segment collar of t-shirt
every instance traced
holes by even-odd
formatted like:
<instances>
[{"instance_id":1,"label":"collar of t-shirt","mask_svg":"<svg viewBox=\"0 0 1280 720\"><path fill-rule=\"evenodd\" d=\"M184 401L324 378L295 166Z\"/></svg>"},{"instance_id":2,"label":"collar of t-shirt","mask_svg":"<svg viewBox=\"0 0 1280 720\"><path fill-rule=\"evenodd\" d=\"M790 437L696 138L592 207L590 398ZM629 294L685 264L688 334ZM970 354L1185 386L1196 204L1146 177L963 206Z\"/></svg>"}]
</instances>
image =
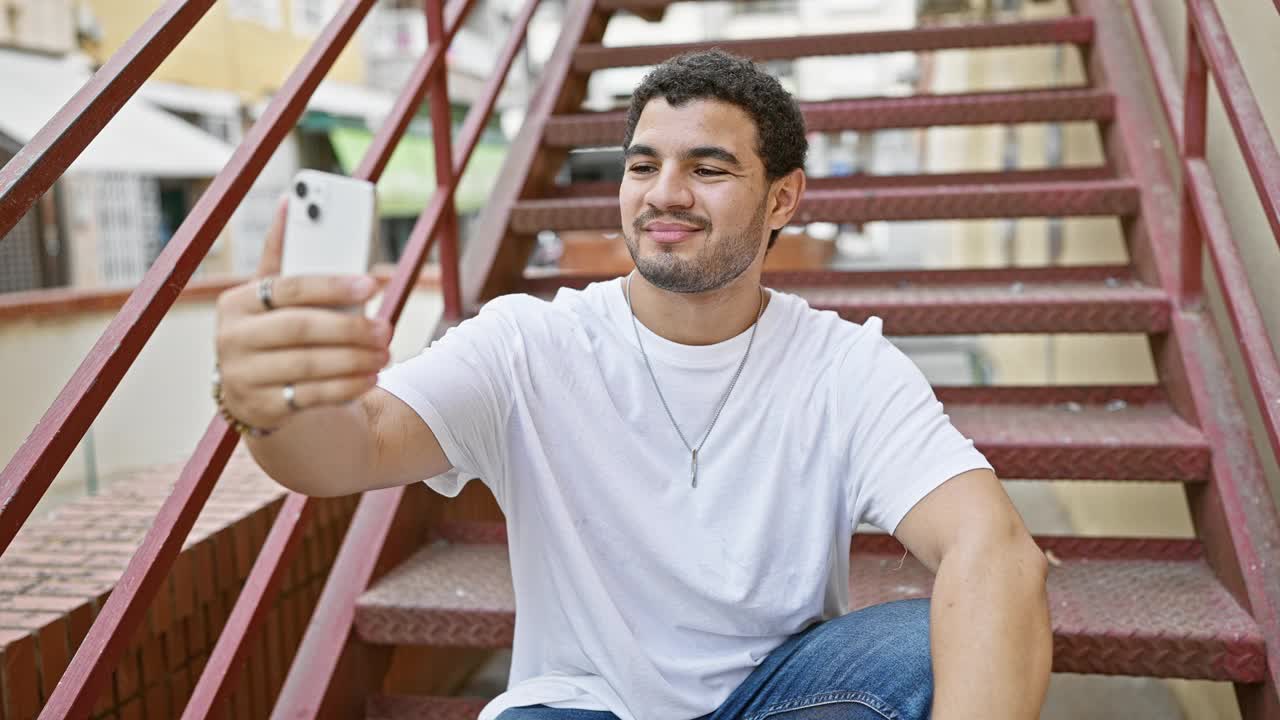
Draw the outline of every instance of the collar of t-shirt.
<instances>
[{"instance_id":1,"label":"collar of t-shirt","mask_svg":"<svg viewBox=\"0 0 1280 720\"><path fill-rule=\"evenodd\" d=\"M637 318L635 324L638 330L645 352L652 361L658 361L671 366L690 368L711 368L730 363L740 362L751 338L752 327L731 338L714 344L698 346L676 343L653 332ZM625 299L625 278L616 281L616 288L607 293L611 319L619 326L618 331L632 345L636 345L636 332L632 327L631 312ZM768 290L771 296L760 318L755 341L759 343L770 334L778 316L782 312L778 294Z\"/></svg>"}]
</instances>

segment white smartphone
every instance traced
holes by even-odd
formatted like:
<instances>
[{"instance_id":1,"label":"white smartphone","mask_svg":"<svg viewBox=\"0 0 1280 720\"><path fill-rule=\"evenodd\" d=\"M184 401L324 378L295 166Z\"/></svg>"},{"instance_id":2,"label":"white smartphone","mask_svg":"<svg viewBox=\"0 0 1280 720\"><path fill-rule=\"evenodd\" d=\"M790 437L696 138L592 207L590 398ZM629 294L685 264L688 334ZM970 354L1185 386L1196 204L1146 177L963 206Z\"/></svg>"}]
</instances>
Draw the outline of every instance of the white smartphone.
<instances>
[{"instance_id":1,"label":"white smartphone","mask_svg":"<svg viewBox=\"0 0 1280 720\"><path fill-rule=\"evenodd\" d=\"M370 267L376 231L376 196L374 185L368 181L312 170L301 170L295 176L289 192L281 268L281 275L354 275L367 273Z\"/></svg>"}]
</instances>

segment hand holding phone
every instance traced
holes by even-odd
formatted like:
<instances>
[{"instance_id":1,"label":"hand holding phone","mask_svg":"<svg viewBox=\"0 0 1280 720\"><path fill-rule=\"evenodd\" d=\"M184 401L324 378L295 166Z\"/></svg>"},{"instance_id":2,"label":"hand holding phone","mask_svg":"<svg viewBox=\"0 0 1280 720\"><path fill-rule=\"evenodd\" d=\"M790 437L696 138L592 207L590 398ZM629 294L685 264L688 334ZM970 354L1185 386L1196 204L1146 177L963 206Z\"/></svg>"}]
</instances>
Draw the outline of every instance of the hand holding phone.
<instances>
[{"instance_id":1,"label":"hand holding phone","mask_svg":"<svg viewBox=\"0 0 1280 720\"><path fill-rule=\"evenodd\" d=\"M389 362L390 324L364 317L360 310L377 289L376 281L367 273L371 256L375 210L373 185L363 181L306 170L296 176L286 205L269 232L262 263L263 277L223 292L217 303L217 355L224 407L237 419L258 428L277 428L301 409L349 403L374 387L378 371Z\"/></svg>"}]
</instances>

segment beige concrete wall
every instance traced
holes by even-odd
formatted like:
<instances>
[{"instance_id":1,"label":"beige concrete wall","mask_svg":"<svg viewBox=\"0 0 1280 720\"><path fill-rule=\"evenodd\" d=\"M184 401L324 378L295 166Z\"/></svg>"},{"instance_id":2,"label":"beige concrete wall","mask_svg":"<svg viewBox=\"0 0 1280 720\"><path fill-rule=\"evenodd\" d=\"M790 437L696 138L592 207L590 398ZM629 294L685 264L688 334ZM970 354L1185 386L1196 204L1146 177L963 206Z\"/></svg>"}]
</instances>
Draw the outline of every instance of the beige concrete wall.
<instances>
[{"instance_id":1,"label":"beige concrete wall","mask_svg":"<svg viewBox=\"0 0 1280 720\"><path fill-rule=\"evenodd\" d=\"M278 88L315 38L295 33L291 15L293 2L279 0L280 21L277 27L231 17L227 2L217 2L157 70L153 79L210 88L237 91L245 101L255 101ZM160 0L86 0L102 26L103 40L85 49L98 63L104 62L161 4ZM360 85L364 79L364 64L358 33L327 75L329 79Z\"/></svg>"},{"instance_id":2,"label":"beige concrete wall","mask_svg":"<svg viewBox=\"0 0 1280 720\"><path fill-rule=\"evenodd\" d=\"M209 382L213 361L214 314L212 302L180 302L172 308L92 426L93 460L103 481L130 469L186 459L194 448L216 409L209 395ZM0 415L0 457L7 462L21 445L111 320L111 313L76 313L58 318L0 322L0 397L5 398L5 412ZM416 292L407 305L392 344L392 355L398 362L417 353L424 346L443 309L439 293ZM56 479L45 509L60 500L83 495L86 485L86 443L82 442Z\"/></svg>"}]
</instances>

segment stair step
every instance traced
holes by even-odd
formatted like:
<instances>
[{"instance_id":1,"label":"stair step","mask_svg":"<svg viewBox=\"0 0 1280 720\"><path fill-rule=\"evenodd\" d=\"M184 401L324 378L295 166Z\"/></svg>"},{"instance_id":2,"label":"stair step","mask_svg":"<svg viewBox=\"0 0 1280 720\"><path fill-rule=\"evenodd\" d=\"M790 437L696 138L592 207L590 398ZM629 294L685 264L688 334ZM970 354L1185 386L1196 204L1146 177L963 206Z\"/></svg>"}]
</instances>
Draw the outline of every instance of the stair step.
<instances>
[{"instance_id":1,"label":"stair step","mask_svg":"<svg viewBox=\"0 0 1280 720\"><path fill-rule=\"evenodd\" d=\"M1133 269L1126 265L1079 265L1074 266L895 269L873 270L830 270L826 269L765 271L761 280L765 286L784 290L795 287L811 288L830 287L843 288L865 286L888 287L978 285L1012 285L1017 283L1104 283L1113 286L1134 283ZM530 268L517 291L537 295L552 295L562 287L582 289L593 283L608 281L620 277L621 273L560 271Z\"/></svg>"},{"instance_id":2,"label":"stair step","mask_svg":"<svg viewBox=\"0 0 1280 720\"><path fill-rule=\"evenodd\" d=\"M1074 166L1068 167L990 171L975 171L948 173L923 173L876 175L862 173L843 176L806 177L806 192L849 189L860 190L911 187L926 187L960 185L979 185L1102 180L1117 178L1113 167L1102 166ZM603 180L549 186L539 199L574 197L617 197L620 187L620 182Z\"/></svg>"},{"instance_id":3,"label":"stair step","mask_svg":"<svg viewBox=\"0 0 1280 720\"><path fill-rule=\"evenodd\" d=\"M366 701L366 720L474 720L489 700L481 698L409 696L405 695L373 695Z\"/></svg>"},{"instance_id":4,"label":"stair step","mask_svg":"<svg viewBox=\"0 0 1280 720\"><path fill-rule=\"evenodd\" d=\"M1108 91L1090 88L964 93L894 97L877 97L800 103L808 131L871 130L946 126L1111 120L1114 114L1114 96ZM546 123L543 142L550 147L618 147L624 135L626 119L625 110L554 115Z\"/></svg>"},{"instance_id":5,"label":"stair step","mask_svg":"<svg viewBox=\"0 0 1280 720\"><path fill-rule=\"evenodd\" d=\"M1191 678L1253 683L1265 679L1265 649L1260 628L1221 585L1203 559L1199 541L1083 538L1037 538L1051 557L1049 589L1054 631L1054 671L1067 672ZM498 544L473 545L438 543L421 550L382 579L359 600L354 623L361 638L370 643L491 648L509 647L514 633L514 604L506 546ZM858 535L851 561L851 607L855 609L881 602L929 595L933 576L910 556L903 562L901 546L888 535Z\"/></svg>"},{"instance_id":6,"label":"stair step","mask_svg":"<svg viewBox=\"0 0 1280 720\"><path fill-rule=\"evenodd\" d=\"M573 67L578 73L610 68L656 65L678 54L717 48L760 61L822 56L844 55L1055 44L1087 44L1093 39L1093 21L1086 17L1065 17L1055 19L997 23L978 23L854 33L811 35L741 40L724 40L641 46L606 47L600 44L584 44L574 54Z\"/></svg>"},{"instance_id":7,"label":"stair step","mask_svg":"<svg viewBox=\"0 0 1280 720\"><path fill-rule=\"evenodd\" d=\"M857 287L787 287L779 288L805 299L814 309L834 311L847 320L860 323L875 315L884 321L884 333L894 336L1024 333L1165 333L1169 327L1170 304L1164 291L1135 282L1065 282L965 283L930 285L865 285Z\"/></svg>"},{"instance_id":8,"label":"stair step","mask_svg":"<svg viewBox=\"0 0 1280 720\"><path fill-rule=\"evenodd\" d=\"M1044 182L865 189L853 188L806 191L792 222L798 224L820 221L853 222L1032 217L1131 216L1138 210L1138 188L1126 178L1088 181ZM513 232L531 234L544 230L617 230L622 222L617 194L587 198L577 197L521 200L516 204L509 218Z\"/></svg>"},{"instance_id":9,"label":"stair step","mask_svg":"<svg viewBox=\"0 0 1280 720\"><path fill-rule=\"evenodd\" d=\"M927 335L985 333L1164 333L1168 328L1170 305L1164 291L1134 282L1119 284L1106 282L966 284L932 286L786 287L786 291L804 298L814 309L834 311L849 321L863 322L872 315L883 318L886 333L893 335Z\"/></svg>"}]
</instances>

